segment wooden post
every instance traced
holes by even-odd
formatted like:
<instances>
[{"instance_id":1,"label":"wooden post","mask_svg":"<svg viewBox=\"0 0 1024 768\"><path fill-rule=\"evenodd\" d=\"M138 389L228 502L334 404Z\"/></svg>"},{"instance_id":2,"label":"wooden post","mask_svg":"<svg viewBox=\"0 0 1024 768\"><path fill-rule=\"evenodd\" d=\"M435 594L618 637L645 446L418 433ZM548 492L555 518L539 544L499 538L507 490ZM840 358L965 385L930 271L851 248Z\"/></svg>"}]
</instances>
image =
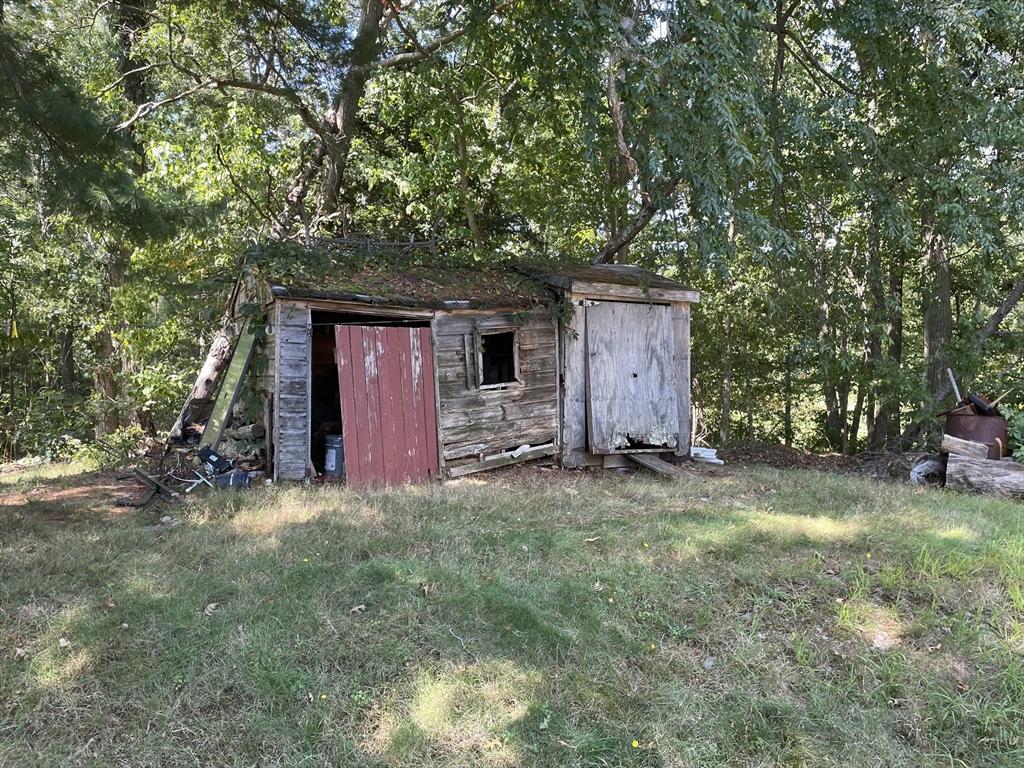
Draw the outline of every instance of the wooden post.
<instances>
[{"instance_id":1,"label":"wooden post","mask_svg":"<svg viewBox=\"0 0 1024 768\"><path fill-rule=\"evenodd\" d=\"M677 399L678 434L675 455L679 457L688 457L690 452L691 430L691 375L690 352L690 305L685 302L675 302L671 303L674 345L674 359Z\"/></svg>"},{"instance_id":2,"label":"wooden post","mask_svg":"<svg viewBox=\"0 0 1024 768\"><path fill-rule=\"evenodd\" d=\"M563 326L562 339L564 353L562 357L562 397L563 401L561 454L563 467L576 468L585 466L587 453L586 426L585 356L586 314L583 295L570 293L565 298L572 303L573 313L572 319Z\"/></svg>"}]
</instances>

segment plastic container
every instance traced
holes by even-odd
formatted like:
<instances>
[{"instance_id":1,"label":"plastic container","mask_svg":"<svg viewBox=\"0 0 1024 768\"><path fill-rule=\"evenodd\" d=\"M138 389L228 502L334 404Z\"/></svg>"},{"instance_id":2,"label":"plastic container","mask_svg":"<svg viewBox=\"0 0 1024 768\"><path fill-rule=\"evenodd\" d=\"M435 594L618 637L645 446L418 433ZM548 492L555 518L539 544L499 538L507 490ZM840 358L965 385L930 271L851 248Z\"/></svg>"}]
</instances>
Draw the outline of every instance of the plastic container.
<instances>
[{"instance_id":1,"label":"plastic container","mask_svg":"<svg viewBox=\"0 0 1024 768\"><path fill-rule=\"evenodd\" d=\"M342 435L325 435L325 462L324 473L326 477L337 478L341 478L345 476L344 465L344 456L343 439Z\"/></svg>"}]
</instances>

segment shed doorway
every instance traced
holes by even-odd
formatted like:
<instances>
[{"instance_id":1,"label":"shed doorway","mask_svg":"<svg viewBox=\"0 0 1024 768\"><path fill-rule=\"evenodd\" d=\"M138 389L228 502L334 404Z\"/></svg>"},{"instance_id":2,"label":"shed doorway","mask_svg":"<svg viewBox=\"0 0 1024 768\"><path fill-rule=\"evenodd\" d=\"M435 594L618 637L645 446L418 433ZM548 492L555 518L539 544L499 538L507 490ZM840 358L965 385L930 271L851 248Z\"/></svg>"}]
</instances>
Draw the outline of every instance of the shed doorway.
<instances>
[{"instance_id":1,"label":"shed doorway","mask_svg":"<svg viewBox=\"0 0 1024 768\"><path fill-rule=\"evenodd\" d=\"M422 482L438 475L439 465L435 381L431 332L428 327L337 325L334 330L346 481L353 486L397 485L408 482Z\"/></svg>"},{"instance_id":2,"label":"shed doorway","mask_svg":"<svg viewBox=\"0 0 1024 768\"><path fill-rule=\"evenodd\" d=\"M678 421L673 328L670 306L649 303L610 301L593 301L586 306L586 412L589 449L594 454L662 452L676 449L678 441Z\"/></svg>"}]
</instances>

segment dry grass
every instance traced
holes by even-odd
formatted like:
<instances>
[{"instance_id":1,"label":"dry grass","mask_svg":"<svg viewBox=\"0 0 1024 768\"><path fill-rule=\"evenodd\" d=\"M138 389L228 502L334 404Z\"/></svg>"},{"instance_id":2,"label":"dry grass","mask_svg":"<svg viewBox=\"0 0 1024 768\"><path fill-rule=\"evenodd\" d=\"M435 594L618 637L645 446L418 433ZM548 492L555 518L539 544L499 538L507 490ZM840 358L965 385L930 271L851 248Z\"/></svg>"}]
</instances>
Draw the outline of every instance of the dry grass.
<instances>
[{"instance_id":1,"label":"dry grass","mask_svg":"<svg viewBox=\"0 0 1024 768\"><path fill-rule=\"evenodd\" d=\"M74 488L74 472L51 467L6 485L0 507L0 765L426 766L1017 765L1024 763L1024 540L1021 506L804 471L738 468L673 484L647 478L513 471L437 486L364 493L291 487L212 495L178 511L182 526L153 526L160 512L81 516L71 526L47 513L45 502L24 500L28 487Z\"/></svg>"}]
</instances>

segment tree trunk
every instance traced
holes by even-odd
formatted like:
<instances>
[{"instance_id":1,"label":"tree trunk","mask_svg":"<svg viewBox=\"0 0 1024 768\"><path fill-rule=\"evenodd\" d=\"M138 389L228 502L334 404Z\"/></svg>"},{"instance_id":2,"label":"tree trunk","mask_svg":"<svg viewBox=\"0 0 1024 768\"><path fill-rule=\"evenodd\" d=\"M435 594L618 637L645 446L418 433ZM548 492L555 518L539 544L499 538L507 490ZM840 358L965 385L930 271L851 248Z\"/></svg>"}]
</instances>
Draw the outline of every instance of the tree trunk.
<instances>
[{"instance_id":1,"label":"tree trunk","mask_svg":"<svg viewBox=\"0 0 1024 768\"><path fill-rule=\"evenodd\" d=\"M185 425L191 423L191 417L193 402L198 399L210 399L214 394L222 373L230 363L238 328L234 322L228 321L216 335L203 365L179 415L168 436L170 442L181 442Z\"/></svg>"},{"instance_id":2,"label":"tree trunk","mask_svg":"<svg viewBox=\"0 0 1024 768\"><path fill-rule=\"evenodd\" d=\"M727 316L724 320L725 345L724 356L724 368L721 389L720 443L721 447L727 446L729 439L731 412L732 366L730 328L730 320Z\"/></svg>"},{"instance_id":3,"label":"tree trunk","mask_svg":"<svg viewBox=\"0 0 1024 768\"><path fill-rule=\"evenodd\" d=\"M863 411L865 396L865 386L861 383L857 389L857 393L854 407L844 442L844 453L851 454L855 454L858 450L858 441L861 419Z\"/></svg>"},{"instance_id":4,"label":"tree trunk","mask_svg":"<svg viewBox=\"0 0 1024 768\"><path fill-rule=\"evenodd\" d=\"M148 101L148 86L142 69L147 62L137 55L137 40L151 20L144 0L120 0L111 6L112 21L117 32L117 69L120 76L123 96L136 108ZM96 437L102 437L126 424L120 401L119 379L124 367L124 361L115 344L113 330L116 325L109 311L93 343L96 359L94 382L98 404L95 428ZM110 308L113 302L113 294L124 285L127 270L130 264L131 248L125 244L116 242L108 246L108 259L101 289L101 297L105 307ZM128 129L126 136L133 150L134 159L130 166L132 173L139 178L145 171L145 148L139 143L133 126Z\"/></svg>"},{"instance_id":5,"label":"tree trunk","mask_svg":"<svg viewBox=\"0 0 1024 768\"><path fill-rule=\"evenodd\" d=\"M784 421L784 442L787 447L791 447L793 442L793 422L792 418L793 388L792 374L793 362L792 350L788 350L786 358L786 365L784 381L785 398Z\"/></svg>"},{"instance_id":6,"label":"tree trunk","mask_svg":"<svg viewBox=\"0 0 1024 768\"><path fill-rule=\"evenodd\" d=\"M897 441L899 437L901 425L902 385L901 378L903 343L903 271L902 264L895 262L889 273L889 299L890 305L887 309L888 321L887 337L888 343L887 370L877 390L878 410L873 422L873 427L869 445L872 450L881 450Z\"/></svg>"},{"instance_id":7,"label":"tree trunk","mask_svg":"<svg viewBox=\"0 0 1024 768\"><path fill-rule=\"evenodd\" d=\"M326 151L326 170L321 188L320 211L321 216L330 216L338 211L348 158L354 136L357 113L371 72L371 66L380 54L381 21L384 14L384 2L380 0L362 0L360 21L349 59L349 66L341 86L334 99L328 115L331 125L323 137Z\"/></svg>"},{"instance_id":8,"label":"tree trunk","mask_svg":"<svg viewBox=\"0 0 1024 768\"><path fill-rule=\"evenodd\" d=\"M1024 297L1024 276L1017 279L1006 296L998 307L994 310L980 331L975 335L974 342L975 346L980 349L991 336L997 331L1000 324ZM923 431L925 424L922 420L907 428L899 438L899 445L907 445L919 439ZM934 411L945 397L950 394L952 388L948 378L943 384L938 393L924 412Z\"/></svg>"},{"instance_id":9,"label":"tree trunk","mask_svg":"<svg viewBox=\"0 0 1024 768\"><path fill-rule=\"evenodd\" d=\"M755 440L754 427L754 406L751 382L751 378L748 376L745 383L745 391L744 396L746 408L746 438L747 442L752 442Z\"/></svg>"},{"instance_id":10,"label":"tree trunk","mask_svg":"<svg viewBox=\"0 0 1024 768\"><path fill-rule=\"evenodd\" d=\"M775 9L775 22L776 46L771 88L771 103L769 132L772 142L772 154L779 176L772 180L771 224L782 229L785 198L782 145L780 131L781 82L784 72L786 49L786 24L788 17L785 8L785 0L776 0Z\"/></svg>"},{"instance_id":11,"label":"tree trunk","mask_svg":"<svg viewBox=\"0 0 1024 768\"><path fill-rule=\"evenodd\" d=\"M949 365L948 348L951 336L952 311L950 293L950 274L947 249L942 236L929 228L925 235L926 259L925 272L922 278L922 314L927 391L932 399L940 398L942 393L946 391L945 385L947 380L946 369Z\"/></svg>"},{"instance_id":12,"label":"tree trunk","mask_svg":"<svg viewBox=\"0 0 1024 768\"><path fill-rule=\"evenodd\" d=\"M121 359L115 348L111 331L107 328L103 328L94 336L93 345L96 362L94 373L94 388L97 401L94 432L97 438L101 438L121 428L121 418L118 400L118 375Z\"/></svg>"},{"instance_id":13,"label":"tree trunk","mask_svg":"<svg viewBox=\"0 0 1024 768\"><path fill-rule=\"evenodd\" d=\"M478 249L484 248L484 240L472 199L470 186L469 163L467 146L465 136L464 124L461 112L462 108L461 103L457 103L453 105L458 115L456 146L459 164L460 189L465 216L473 239L474 246Z\"/></svg>"},{"instance_id":14,"label":"tree trunk","mask_svg":"<svg viewBox=\"0 0 1024 768\"><path fill-rule=\"evenodd\" d=\"M76 360L74 353L74 330L69 327L63 330L60 335L60 352L59 367L61 388L65 395L71 396L76 394L78 389Z\"/></svg>"}]
</instances>

